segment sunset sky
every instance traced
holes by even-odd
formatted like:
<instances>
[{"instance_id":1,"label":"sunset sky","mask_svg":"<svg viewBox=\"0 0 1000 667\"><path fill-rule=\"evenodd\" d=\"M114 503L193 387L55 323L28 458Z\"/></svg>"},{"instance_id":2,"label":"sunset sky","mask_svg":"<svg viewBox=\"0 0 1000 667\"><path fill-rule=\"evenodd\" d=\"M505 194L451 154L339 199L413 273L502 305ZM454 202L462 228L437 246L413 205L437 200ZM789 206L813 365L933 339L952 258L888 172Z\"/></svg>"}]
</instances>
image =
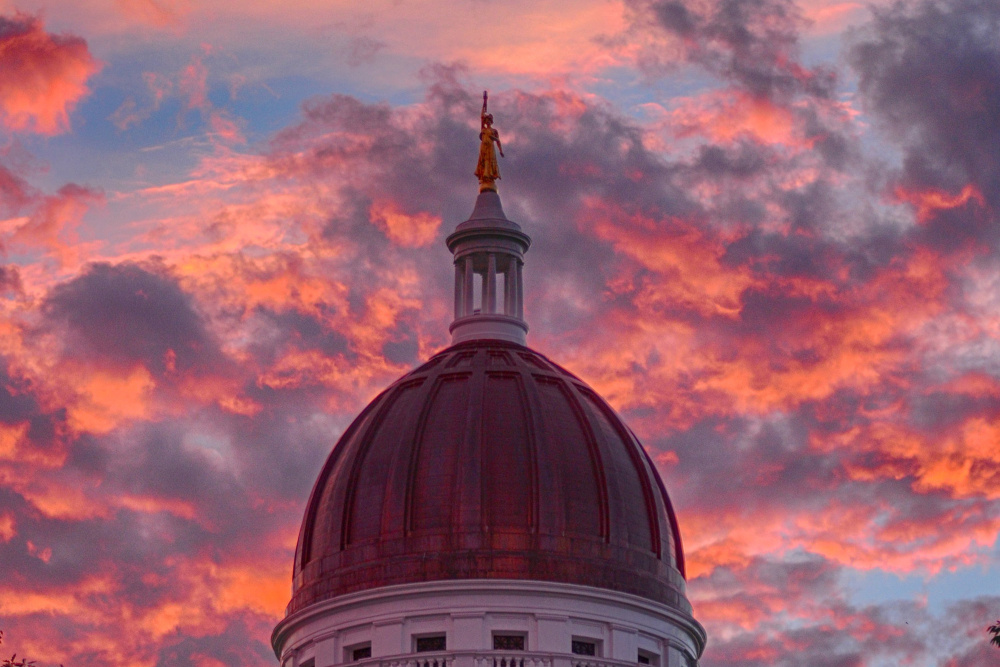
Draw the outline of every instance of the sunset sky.
<instances>
[{"instance_id":1,"label":"sunset sky","mask_svg":"<svg viewBox=\"0 0 1000 667\"><path fill-rule=\"evenodd\" d=\"M473 209L479 105L486 88L505 149L500 192L507 213L534 238L524 271L529 344L587 381L617 409L652 454L676 505L687 555L689 596L710 637L702 667L986 666L1000 664L985 628L1000 615L1000 3L995 0L909 0L901 3L792 0L0 0L0 626L4 651L70 667L275 666L268 636L289 598L293 548L306 499L323 461L347 424L382 388L449 343L453 275L444 238Z\"/></svg>"}]
</instances>

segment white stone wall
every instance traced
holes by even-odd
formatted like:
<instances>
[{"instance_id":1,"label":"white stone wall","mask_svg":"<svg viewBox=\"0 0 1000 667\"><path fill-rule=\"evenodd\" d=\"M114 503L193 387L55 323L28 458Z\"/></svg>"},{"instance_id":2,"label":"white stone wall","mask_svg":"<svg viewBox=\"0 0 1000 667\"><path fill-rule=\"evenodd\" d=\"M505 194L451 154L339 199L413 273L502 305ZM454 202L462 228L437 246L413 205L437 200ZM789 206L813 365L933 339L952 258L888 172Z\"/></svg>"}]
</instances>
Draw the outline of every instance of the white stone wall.
<instances>
[{"instance_id":1,"label":"white stone wall","mask_svg":"<svg viewBox=\"0 0 1000 667\"><path fill-rule=\"evenodd\" d=\"M488 580L460 580L388 587L344 596L309 607L282 621L273 632L282 667L330 667L348 664L359 667L636 667L640 651L656 667L692 667L704 648L705 632L693 618L660 604L639 597L583 586L539 582ZM525 651L493 651L493 634L519 634L525 636ZM445 635L446 651L415 653L416 637ZM573 655L571 647L573 639L596 643L597 656ZM353 662L352 649L370 644L371 658Z\"/></svg>"}]
</instances>

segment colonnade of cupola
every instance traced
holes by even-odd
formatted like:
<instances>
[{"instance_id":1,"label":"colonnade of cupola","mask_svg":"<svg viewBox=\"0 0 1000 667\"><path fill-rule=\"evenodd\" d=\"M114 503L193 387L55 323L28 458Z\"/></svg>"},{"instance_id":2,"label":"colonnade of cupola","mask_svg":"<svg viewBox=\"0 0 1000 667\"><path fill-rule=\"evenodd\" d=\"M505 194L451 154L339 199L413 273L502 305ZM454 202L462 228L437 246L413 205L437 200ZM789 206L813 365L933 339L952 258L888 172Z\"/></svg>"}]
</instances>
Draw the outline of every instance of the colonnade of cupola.
<instances>
[{"instance_id":1,"label":"colonnade of cupola","mask_svg":"<svg viewBox=\"0 0 1000 667\"><path fill-rule=\"evenodd\" d=\"M475 208L469 219L459 225L446 241L454 256L455 278L455 319L450 328L455 343L478 339L496 339L525 344L528 327L524 319L523 258L530 244L530 239L517 224L507 219L503 211L499 197L495 191L484 191L478 196Z\"/></svg>"},{"instance_id":2,"label":"colonnade of cupola","mask_svg":"<svg viewBox=\"0 0 1000 667\"><path fill-rule=\"evenodd\" d=\"M481 314L501 314L523 320L522 261L515 256L502 252L469 253L455 261L455 319Z\"/></svg>"}]
</instances>

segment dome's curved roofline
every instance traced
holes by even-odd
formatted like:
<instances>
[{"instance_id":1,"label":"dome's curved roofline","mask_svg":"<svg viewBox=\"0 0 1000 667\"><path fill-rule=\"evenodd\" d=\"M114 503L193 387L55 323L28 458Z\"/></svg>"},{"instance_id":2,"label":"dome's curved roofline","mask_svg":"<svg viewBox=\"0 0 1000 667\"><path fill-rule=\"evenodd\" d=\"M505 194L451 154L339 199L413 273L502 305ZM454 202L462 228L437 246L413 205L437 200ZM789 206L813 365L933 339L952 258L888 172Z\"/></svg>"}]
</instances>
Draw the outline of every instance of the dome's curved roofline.
<instances>
[{"instance_id":1,"label":"dome's curved roofline","mask_svg":"<svg viewBox=\"0 0 1000 667\"><path fill-rule=\"evenodd\" d=\"M651 458L608 404L580 379L526 346L498 340L473 340L448 347L380 393L342 435L323 468L310 497L299 538L290 613L343 594L397 584L450 579L510 579L576 583L645 597L691 613L685 596L683 551L673 508Z\"/></svg>"}]
</instances>

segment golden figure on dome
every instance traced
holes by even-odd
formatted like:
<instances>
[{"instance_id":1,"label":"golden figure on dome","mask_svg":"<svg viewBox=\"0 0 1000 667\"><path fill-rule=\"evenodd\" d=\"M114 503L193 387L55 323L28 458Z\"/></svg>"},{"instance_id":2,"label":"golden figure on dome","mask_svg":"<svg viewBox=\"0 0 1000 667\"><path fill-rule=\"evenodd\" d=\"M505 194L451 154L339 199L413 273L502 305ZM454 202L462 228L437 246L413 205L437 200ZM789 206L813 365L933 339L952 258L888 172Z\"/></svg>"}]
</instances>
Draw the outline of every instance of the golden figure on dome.
<instances>
[{"instance_id":1,"label":"golden figure on dome","mask_svg":"<svg viewBox=\"0 0 1000 667\"><path fill-rule=\"evenodd\" d=\"M502 158L504 155L498 131L492 127L493 121L493 116L487 112L487 91L483 93L483 105L481 115L480 149L475 175L479 180L480 186L480 192L497 190L495 181L501 179L494 143Z\"/></svg>"}]
</instances>

